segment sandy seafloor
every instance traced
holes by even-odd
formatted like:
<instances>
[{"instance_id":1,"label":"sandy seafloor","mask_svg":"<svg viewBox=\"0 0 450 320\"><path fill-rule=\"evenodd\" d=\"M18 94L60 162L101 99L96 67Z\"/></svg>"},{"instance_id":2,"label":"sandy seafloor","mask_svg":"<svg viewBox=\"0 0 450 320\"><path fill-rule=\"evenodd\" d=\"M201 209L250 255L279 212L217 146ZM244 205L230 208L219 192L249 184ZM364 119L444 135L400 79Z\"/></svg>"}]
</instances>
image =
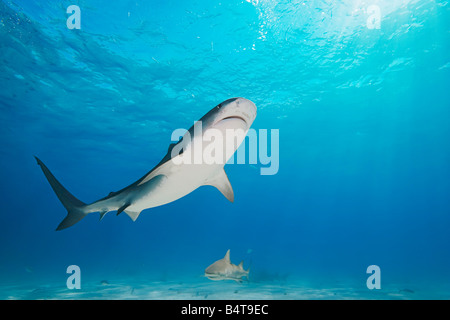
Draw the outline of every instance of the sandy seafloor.
<instances>
[{"instance_id":1,"label":"sandy seafloor","mask_svg":"<svg viewBox=\"0 0 450 320\"><path fill-rule=\"evenodd\" d=\"M232 281L211 281L204 279L184 281L180 279L176 281L148 281L135 279L127 280L104 280L84 282L81 289L69 289L62 283L35 284L30 286L20 285L16 286L12 285L0 287L0 299L5 300L130 300L362 300L397 300L450 299L450 291L442 285L416 284L407 287L403 284L391 284L378 290L374 289L370 290L363 286L345 282L323 283L314 284L297 281L283 283L279 282L256 282L246 281L239 283Z\"/></svg>"}]
</instances>

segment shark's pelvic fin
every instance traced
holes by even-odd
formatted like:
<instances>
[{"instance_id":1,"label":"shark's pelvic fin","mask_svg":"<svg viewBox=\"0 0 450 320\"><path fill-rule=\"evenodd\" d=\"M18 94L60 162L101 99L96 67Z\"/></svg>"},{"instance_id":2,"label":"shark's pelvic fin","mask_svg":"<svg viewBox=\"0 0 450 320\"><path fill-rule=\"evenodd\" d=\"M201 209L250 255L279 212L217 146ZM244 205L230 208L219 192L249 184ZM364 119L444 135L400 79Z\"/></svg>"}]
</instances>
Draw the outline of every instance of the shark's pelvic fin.
<instances>
[{"instance_id":1,"label":"shark's pelvic fin","mask_svg":"<svg viewBox=\"0 0 450 320\"><path fill-rule=\"evenodd\" d=\"M234 202L234 193L231 185L226 173L224 169L223 168L220 172L213 177L206 182L205 185L209 185L217 188L230 202Z\"/></svg>"},{"instance_id":2,"label":"shark's pelvic fin","mask_svg":"<svg viewBox=\"0 0 450 320\"><path fill-rule=\"evenodd\" d=\"M59 224L56 230L61 230L71 226L78 222L82 219L87 215L86 208L86 204L79 200L63 187L41 160L39 158L35 157L44 174L54 191L57 196L66 209L67 209L68 213L64 220Z\"/></svg>"},{"instance_id":3,"label":"shark's pelvic fin","mask_svg":"<svg viewBox=\"0 0 450 320\"><path fill-rule=\"evenodd\" d=\"M136 221L141 212L136 212L128 210L125 209L124 212L134 221Z\"/></svg>"}]
</instances>

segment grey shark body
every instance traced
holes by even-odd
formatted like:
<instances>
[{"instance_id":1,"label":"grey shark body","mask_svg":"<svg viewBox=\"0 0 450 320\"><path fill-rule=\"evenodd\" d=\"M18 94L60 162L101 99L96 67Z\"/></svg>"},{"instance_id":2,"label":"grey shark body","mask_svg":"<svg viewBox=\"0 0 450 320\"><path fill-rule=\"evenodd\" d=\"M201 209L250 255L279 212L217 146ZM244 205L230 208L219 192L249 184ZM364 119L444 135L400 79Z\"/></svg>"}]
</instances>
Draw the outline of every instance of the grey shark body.
<instances>
[{"instance_id":1,"label":"grey shark body","mask_svg":"<svg viewBox=\"0 0 450 320\"><path fill-rule=\"evenodd\" d=\"M238 265L232 264L230 258L230 250L228 250L225 257L215 262L211 265L205 270L205 275L208 279L213 280L233 280L238 282L242 282L242 278L246 277L248 280L249 270L243 270L243 261Z\"/></svg>"},{"instance_id":2,"label":"grey shark body","mask_svg":"<svg viewBox=\"0 0 450 320\"><path fill-rule=\"evenodd\" d=\"M64 229L73 225L90 213L99 212L101 219L109 211L125 212L134 221L138 218L139 214L145 209L163 205L174 201L192 192L201 186L208 185L216 187L229 201L234 202L234 194L230 183L223 167L245 137L245 135L256 117L256 106L249 100L242 98L234 98L225 101L212 109L190 128L178 142L170 145L167 153L158 165L157 165L143 177L120 191L112 192L107 196L90 204L86 204L76 198L62 186L40 159L36 159L46 177L59 199L68 211L66 218L60 223L56 230ZM245 134L238 137L236 145L230 150L224 150L222 160L211 163L202 162L198 163L185 161L195 153L201 153L208 148L225 148L223 141L215 141L221 139L204 139L213 129L225 136L225 130L239 130ZM197 123L201 124L200 129L196 133Z\"/></svg>"}]
</instances>

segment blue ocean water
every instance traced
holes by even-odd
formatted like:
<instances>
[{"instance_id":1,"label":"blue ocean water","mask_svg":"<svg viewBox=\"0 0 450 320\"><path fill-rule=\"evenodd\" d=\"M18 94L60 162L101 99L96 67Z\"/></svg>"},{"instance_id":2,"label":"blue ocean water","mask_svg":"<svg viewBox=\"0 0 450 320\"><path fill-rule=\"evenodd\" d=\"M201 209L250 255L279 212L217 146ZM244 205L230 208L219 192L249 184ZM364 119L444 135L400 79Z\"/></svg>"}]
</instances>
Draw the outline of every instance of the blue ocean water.
<instances>
[{"instance_id":1,"label":"blue ocean water","mask_svg":"<svg viewBox=\"0 0 450 320\"><path fill-rule=\"evenodd\" d=\"M0 79L0 116L2 209L0 215L0 299L126 298L139 299L191 298L288 299L344 298L397 299L450 299L450 55L450 3L443 0L388 0L294 1L276 0L118 1L53 1L5 0L0 2ZM137 180L158 163L167 151L173 129L187 128L217 104L231 97L244 97L254 102L259 110L253 129L279 130L279 171L273 175L260 175L261 164L231 164L224 166L235 192L235 203L230 203L213 187L202 187L178 201L144 211L135 222L124 214L108 213L100 223L98 214L91 214L73 227L60 231L54 231L66 213L32 156L38 156L69 191L88 204ZM214 282L203 277L204 269L230 249L233 264L244 260L244 268L251 268L249 281L241 284L228 281ZM78 265L81 271L81 290L66 288L67 266ZM68 6L80 6L81 29L67 28ZM369 265L379 265L381 289L367 289Z\"/></svg>"}]
</instances>

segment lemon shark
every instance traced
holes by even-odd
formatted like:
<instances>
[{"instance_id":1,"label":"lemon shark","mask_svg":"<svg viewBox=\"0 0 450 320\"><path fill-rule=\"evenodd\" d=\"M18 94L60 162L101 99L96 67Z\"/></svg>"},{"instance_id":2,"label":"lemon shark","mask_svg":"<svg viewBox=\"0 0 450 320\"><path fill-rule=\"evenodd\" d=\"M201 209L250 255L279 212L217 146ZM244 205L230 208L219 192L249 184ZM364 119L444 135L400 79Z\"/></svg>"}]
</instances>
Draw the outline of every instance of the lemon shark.
<instances>
[{"instance_id":1,"label":"lemon shark","mask_svg":"<svg viewBox=\"0 0 450 320\"><path fill-rule=\"evenodd\" d=\"M225 257L215 262L211 265L205 270L205 275L208 279L213 280L234 280L238 282L242 282L242 278L246 276L248 280L249 270L243 270L243 261L241 261L239 265L232 264L230 260L230 249L226 253Z\"/></svg>"},{"instance_id":2,"label":"lemon shark","mask_svg":"<svg viewBox=\"0 0 450 320\"><path fill-rule=\"evenodd\" d=\"M256 116L256 107L254 103L244 98L232 98L221 103L212 109L183 134L179 141L170 145L167 153L159 163L143 177L130 185L90 204L86 204L75 197L67 190L62 185L39 158L35 157L45 176L59 199L66 209L68 213L64 220L59 224L56 230L61 230L74 225L90 213L100 212L100 221L108 211L117 211L117 215L124 211L134 222L143 210L172 202L185 196L202 186L208 185L215 187L230 201L234 202L234 193L224 169L226 163L242 142ZM231 142L227 139L229 131L235 132Z\"/></svg>"}]
</instances>

